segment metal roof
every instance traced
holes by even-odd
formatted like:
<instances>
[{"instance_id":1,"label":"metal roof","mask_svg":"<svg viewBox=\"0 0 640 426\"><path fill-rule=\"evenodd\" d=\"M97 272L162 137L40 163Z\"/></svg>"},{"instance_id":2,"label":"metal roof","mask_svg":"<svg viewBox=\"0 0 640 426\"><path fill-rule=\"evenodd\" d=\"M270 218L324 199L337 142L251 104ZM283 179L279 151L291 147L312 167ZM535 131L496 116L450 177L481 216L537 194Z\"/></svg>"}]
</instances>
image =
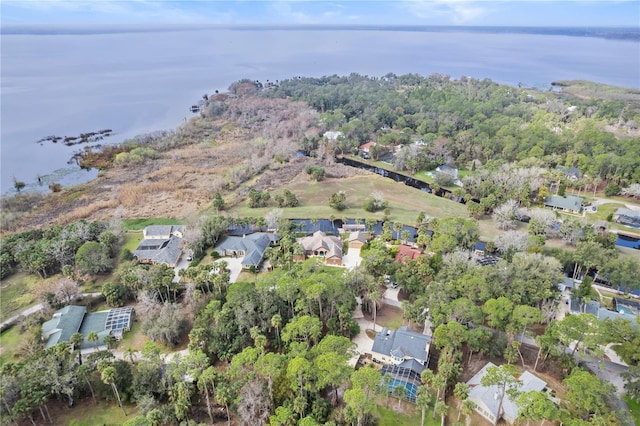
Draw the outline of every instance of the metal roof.
<instances>
[{"instance_id":1,"label":"metal roof","mask_svg":"<svg viewBox=\"0 0 640 426\"><path fill-rule=\"evenodd\" d=\"M428 346L431 340L430 336L417 333L410 331L405 325L397 330L391 330L385 328L380 332L376 334L372 348L372 352L388 355L392 355L400 358L409 357L424 362L428 359Z\"/></svg>"},{"instance_id":2,"label":"metal roof","mask_svg":"<svg viewBox=\"0 0 640 426\"><path fill-rule=\"evenodd\" d=\"M571 196L571 195L564 197L554 195L546 198L545 202L545 206L576 211L581 211L583 206L582 205L583 200L581 197Z\"/></svg>"}]
</instances>

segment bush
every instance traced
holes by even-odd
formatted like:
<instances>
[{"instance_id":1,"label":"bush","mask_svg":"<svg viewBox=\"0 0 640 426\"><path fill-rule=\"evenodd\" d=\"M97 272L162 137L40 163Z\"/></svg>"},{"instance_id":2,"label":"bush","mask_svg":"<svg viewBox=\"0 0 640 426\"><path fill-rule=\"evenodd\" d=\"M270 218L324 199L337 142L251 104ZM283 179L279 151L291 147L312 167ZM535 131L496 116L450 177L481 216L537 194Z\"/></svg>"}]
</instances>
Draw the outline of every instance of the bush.
<instances>
[{"instance_id":1,"label":"bush","mask_svg":"<svg viewBox=\"0 0 640 426\"><path fill-rule=\"evenodd\" d=\"M339 211L346 209L346 194L344 191L341 191L331 194L329 201L329 206Z\"/></svg>"},{"instance_id":2,"label":"bush","mask_svg":"<svg viewBox=\"0 0 640 426\"><path fill-rule=\"evenodd\" d=\"M604 192L607 197L618 195L621 193L621 188L618 184L614 183L610 183L605 187Z\"/></svg>"},{"instance_id":3,"label":"bush","mask_svg":"<svg viewBox=\"0 0 640 426\"><path fill-rule=\"evenodd\" d=\"M311 175L314 180L319 181L323 179L325 175L325 170L323 167L315 166L308 166L305 168L305 172L310 175Z\"/></svg>"},{"instance_id":4,"label":"bush","mask_svg":"<svg viewBox=\"0 0 640 426\"><path fill-rule=\"evenodd\" d=\"M124 262L133 260L135 258L133 254L129 249L126 248L121 251L120 258L119 258L121 262Z\"/></svg>"}]
</instances>

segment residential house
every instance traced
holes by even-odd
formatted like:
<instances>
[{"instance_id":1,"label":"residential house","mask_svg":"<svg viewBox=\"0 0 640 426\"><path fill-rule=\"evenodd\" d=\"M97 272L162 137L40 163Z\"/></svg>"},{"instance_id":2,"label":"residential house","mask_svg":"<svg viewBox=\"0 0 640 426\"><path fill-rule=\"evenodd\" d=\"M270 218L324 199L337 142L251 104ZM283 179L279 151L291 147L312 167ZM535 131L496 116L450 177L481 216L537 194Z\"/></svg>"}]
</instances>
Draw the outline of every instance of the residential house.
<instances>
[{"instance_id":1,"label":"residential house","mask_svg":"<svg viewBox=\"0 0 640 426\"><path fill-rule=\"evenodd\" d=\"M237 257L242 257L241 264L243 268L247 269L254 268L258 268L262 262L266 251L269 247L277 244L280 239L279 235L273 233L257 232L252 234L241 236L225 236L214 249L222 256Z\"/></svg>"},{"instance_id":2,"label":"residential house","mask_svg":"<svg viewBox=\"0 0 640 426\"><path fill-rule=\"evenodd\" d=\"M370 141L359 146L358 149L361 152L365 153L370 154L370 151L371 147L375 146L378 144L376 142Z\"/></svg>"},{"instance_id":3,"label":"residential house","mask_svg":"<svg viewBox=\"0 0 640 426\"><path fill-rule=\"evenodd\" d=\"M323 137L331 141L336 141L339 137L343 137L344 135L342 132L338 131L328 131L323 134Z\"/></svg>"},{"instance_id":4,"label":"residential house","mask_svg":"<svg viewBox=\"0 0 640 426\"><path fill-rule=\"evenodd\" d=\"M427 368L429 360L429 352L431 337L411 331L406 325L396 330L391 330L386 327L376 334L372 348L372 354L373 358L381 361L382 363L400 365L406 361L413 359Z\"/></svg>"},{"instance_id":5,"label":"residential house","mask_svg":"<svg viewBox=\"0 0 640 426\"><path fill-rule=\"evenodd\" d=\"M458 178L458 173L459 173L458 169L446 164L443 165L439 166L434 170L437 172L444 173L449 175L455 180L459 179Z\"/></svg>"},{"instance_id":6,"label":"residential house","mask_svg":"<svg viewBox=\"0 0 640 426\"><path fill-rule=\"evenodd\" d=\"M84 340L79 349L98 348L104 346L104 338L108 335L112 335L117 339L121 339L125 331L130 330L133 313L133 308L129 307L118 308L90 313L86 312L86 306L68 305L54 313L51 320L45 322L42 326L42 338L45 342L45 349L63 342L69 342L72 335L76 333L83 334ZM89 342L86 337L93 332L97 333L99 339L95 342Z\"/></svg>"},{"instance_id":7,"label":"residential house","mask_svg":"<svg viewBox=\"0 0 640 426\"><path fill-rule=\"evenodd\" d=\"M578 288L578 287L572 277L565 276L564 282L558 283L558 287L561 292L564 293L565 291L569 291L569 292Z\"/></svg>"},{"instance_id":8,"label":"residential house","mask_svg":"<svg viewBox=\"0 0 640 426\"><path fill-rule=\"evenodd\" d=\"M626 308L621 304L619 309L616 304L616 310L611 310L601 306L598 301L590 301L586 304L575 298L571 298L569 305L571 314L587 313L593 315L600 320L606 320L623 319L629 321L632 325L637 326L636 319L637 314L634 314L627 306Z\"/></svg>"},{"instance_id":9,"label":"residential house","mask_svg":"<svg viewBox=\"0 0 640 426\"><path fill-rule=\"evenodd\" d=\"M403 244L399 246L398 251L395 258L395 262L403 264L411 260L414 260L423 255L424 251L420 248L409 246Z\"/></svg>"},{"instance_id":10,"label":"residential house","mask_svg":"<svg viewBox=\"0 0 640 426\"><path fill-rule=\"evenodd\" d=\"M625 208L618 208L613 216L613 220L617 223L624 225L635 227L640 227L640 211L637 211Z\"/></svg>"},{"instance_id":11,"label":"residential house","mask_svg":"<svg viewBox=\"0 0 640 426\"><path fill-rule=\"evenodd\" d=\"M482 378L486 375L488 367L496 367L494 363L488 362L482 369L467 382L470 388L468 399L472 401L475 405L475 411L493 424L497 423L496 419L503 418L508 424L512 424L517 420L518 408L516 402L507 394L504 396L501 413L497 413L500 403L500 391L498 386L483 386L481 383ZM539 391L545 391L548 384L528 371L518 377L522 384L518 388L518 392Z\"/></svg>"},{"instance_id":12,"label":"residential house","mask_svg":"<svg viewBox=\"0 0 640 426\"><path fill-rule=\"evenodd\" d=\"M342 265L342 258L343 254L342 249L342 241L339 237L328 235L321 231L316 231L310 236L298 239L298 241L302 247L305 255L305 257L319 257L324 258L325 262L330 265Z\"/></svg>"},{"instance_id":13,"label":"residential house","mask_svg":"<svg viewBox=\"0 0 640 426\"><path fill-rule=\"evenodd\" d=\"M165 264L173 268L176 266L182 254L183 239L183 227L180 225L155 225L146 227L143 231L143 239L138 245L136 249L133 253L140 263L161 264Z\"/></svg>"},{"instance_id":14,"label":"residential house","mask_svg":"<svg viewBox=\"0 0 640 426\"><path fill-rule=\"evenodd\" d=\"M576 182L580 178L581 174L579 169L574 167L566 167L559 165L557 167L556 165L556 170L560 171L564 174L566 178L572 182Z\"/></svg>"},{"instance_id":15,"label":"residential house","mask_svg":"<svg viewBox=\"0 0 640 426\"><path fill-rule=\"evenodd\" d=\"M582 213L583 209L583 198L569 195L564 197L555 195L546 198L545 202L545 206L553 209L576 214Z\"/></svg>"},{"instance_id":16,"label":"residential house","mask_svg":"<svg viewBox=\"0 0 640 426\"><path fill-rule=\"evenodd\" d=\"M363 245L367 243L368 239L368 235L364 232L360 231L355 231L357 232L351 232L348 238L348 244L349 248L362 248Z\"/></svg>"},{"instance_id":17,"label":"residential house","mask_svg":"<svg viewBox=\"0 0 640 426\"><path fill-rule=\"evenodd\" d=\"M487 243L485 242L479 241L474 245L473 250L473 254L476 256L484 256L486 253L486 247Z\"/></svg>"}]
</instances>

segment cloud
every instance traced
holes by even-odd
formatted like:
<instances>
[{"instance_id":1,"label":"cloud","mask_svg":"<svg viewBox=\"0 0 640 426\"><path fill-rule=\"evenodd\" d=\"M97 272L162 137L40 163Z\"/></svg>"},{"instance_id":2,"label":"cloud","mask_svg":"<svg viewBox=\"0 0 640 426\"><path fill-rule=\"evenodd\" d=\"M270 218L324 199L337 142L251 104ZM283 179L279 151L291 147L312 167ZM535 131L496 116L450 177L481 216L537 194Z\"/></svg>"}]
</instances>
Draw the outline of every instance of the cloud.
<instances>
[{"instance_id":1,"label":"cloud","mask_svg":"<svg viewBox=\"0 0 640 426\"><path fill-rule=\"evenodd\" d=\"M192 8L194 3L190 2L181 3L177 2L146 0L102 0L98 1L84 0L38 0L22 1L4 0L3 5L17 10L21 9L25 11L28 19L39 18L55 17L66 22L75 22L87 19L93 22L110 23L203 23L207 17L220 21L228 20L228 14L221 12L217 13L212 6L217 4L215 2L207 3L212 12L205 16Z\"/></svg>"},{"instance_id":2,"label":"cloud","mask_svg":"<svg viewBox=\"0 0 640 426\"><path fill-rule=\"evenodd\" d=\"M477 23L486 13L486 8L480 6L480 2L474 2L463 0L408 0L403 3L411 14L421 19L425 19L441 21L437 23L448 24L450 23L458 25L463 24Z\"/></svg>"}]
</instances>

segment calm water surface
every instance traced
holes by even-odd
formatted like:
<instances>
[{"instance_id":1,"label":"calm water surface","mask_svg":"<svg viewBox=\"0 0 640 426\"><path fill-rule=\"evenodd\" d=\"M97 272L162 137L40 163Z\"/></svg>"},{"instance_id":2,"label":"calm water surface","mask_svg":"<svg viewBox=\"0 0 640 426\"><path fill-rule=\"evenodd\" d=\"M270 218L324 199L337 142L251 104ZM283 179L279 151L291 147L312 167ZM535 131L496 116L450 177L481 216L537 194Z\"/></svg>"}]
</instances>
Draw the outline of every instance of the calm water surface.
<instances>
[{"instance_id":1,"label":"calm water surface","mask_svg":"<svg viewBox=\"0 0 640 426\"><path fill-rule=\"evenodd\" d=\"M37 174L65 185L88 180L96 174L66 165L75 148L47 143L40 145L36 141L49 135L66 136L108 128L116 133L108 141L118 142L141 133L176 127L191 116L187 108L205 93L226 89L231 82L241 78L277 80L299 75L315 76L356 72L379 77L387 73L449 74L454 78L469 76L515 85L521 84L547 89L552 81L562 79L583 79L623 86L640 87L640 42L596 38L523 34L484 34L395 31L336 31L203 29L191 31L69 35L3 34L1 40L1 131L0 135L1 193L11 192L13 175L35 190Z\"/></svg>"}]
</instances>

